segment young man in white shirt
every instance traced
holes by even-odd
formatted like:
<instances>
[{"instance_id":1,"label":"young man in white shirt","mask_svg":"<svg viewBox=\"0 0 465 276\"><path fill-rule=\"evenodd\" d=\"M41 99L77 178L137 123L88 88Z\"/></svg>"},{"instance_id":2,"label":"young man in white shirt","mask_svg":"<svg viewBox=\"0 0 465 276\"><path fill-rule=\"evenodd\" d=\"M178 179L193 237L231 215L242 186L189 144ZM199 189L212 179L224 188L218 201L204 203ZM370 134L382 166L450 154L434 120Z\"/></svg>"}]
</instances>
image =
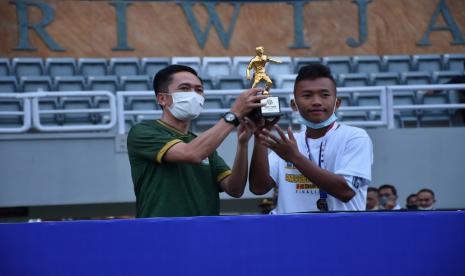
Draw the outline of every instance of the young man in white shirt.
<instances>
[{"instance_id":1,"label":"young man in white shirt","mask_svg":"<svg viewBox=\"0 0 465 276\"><path fill-rule=\"evenodd\" d=\"M340 105L340 101L336 94L336 85L329 68L320 64L313 64L301 68L295 82L294 89L295 107L299 110L300 116L299 120L301 124L307 126L300 132L295 134L288 127L287 135L275 124L277 135L271 133L269 126L261 129L255 136L255 142L249 176L249 183L251 192L258 195L265 194L276 185L279 189L276 213L288 213L318 211L354 211L365 210L366 206L367 187L371 180L371 168L373 157L371 140L363 129L337 124L335 112ZM268 156L268 149L272 150Z\"/></svg>"}]
</instances>

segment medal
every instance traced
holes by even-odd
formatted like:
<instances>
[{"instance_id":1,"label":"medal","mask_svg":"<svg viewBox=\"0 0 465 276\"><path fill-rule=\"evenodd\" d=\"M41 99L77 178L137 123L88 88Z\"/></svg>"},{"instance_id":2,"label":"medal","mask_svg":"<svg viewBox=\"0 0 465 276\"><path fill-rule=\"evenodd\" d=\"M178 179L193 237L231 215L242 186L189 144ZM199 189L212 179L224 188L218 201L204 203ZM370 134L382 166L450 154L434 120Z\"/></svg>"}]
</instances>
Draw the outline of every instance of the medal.
<instances>
[{"instance_id":1,"label":"medal","mask_svg":"<svg viewBox=\"0 0 465 276\"><path fill-rule=\"evenodd\" d=\"M316 204L317 208L321 211L326 211L330 210L328 208L327 200L325 198L322 198L318 199Z\"/></svg>"}]
</instances>

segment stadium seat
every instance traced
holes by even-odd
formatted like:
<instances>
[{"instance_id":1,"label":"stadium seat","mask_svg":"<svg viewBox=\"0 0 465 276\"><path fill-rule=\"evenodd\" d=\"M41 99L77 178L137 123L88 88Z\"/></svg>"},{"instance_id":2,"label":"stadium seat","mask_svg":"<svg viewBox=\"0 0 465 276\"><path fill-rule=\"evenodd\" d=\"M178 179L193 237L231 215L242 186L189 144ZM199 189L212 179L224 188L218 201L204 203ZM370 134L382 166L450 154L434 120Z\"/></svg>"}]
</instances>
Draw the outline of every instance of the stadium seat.
<instances>
[{"instance_id":1,"label":"stadium seat","mask_svg":"<svg viewBox=\"0 0 465 276\"><path fill-rule=\"evenodd\" d=\"M412 58L412 66L415 71L430 72L443 70L444 67L443 64L441 55L414 55Z\"/></svg>"},{"instance_id":2,"label":"stadium seat","mask_svg":"<svg viewBox=\"0 0 465 276\"><path fill-rule=\"evenodd\" d=\"M86 90L87 86L86 85L85 78L82 76L58 76L54 78L54 80L55 86L57 91L81 91Z\"/></svg>"},{"instance_id":3,"label":"stadium seat","mask_svg":"<svg viewBox=\"0 0 465 276\"><path fill-rule=\"evenodd\" d=\"M171 62L173 64L178 64L188 66L194 69L198 74L200 73L201 65L201 61L200 57L172 57Z\"/></svg>"},{"instance_id":4,"label":"stadium seat","mask_svg":"<svg viewBox=\"0 0 465 276\"><path fill-rule=\"evenodd\" d=\"M381 104L380 94L375 92L371 92L369 91L367 92L355 92L352 94L354 101L355 105L362 106L380 106Z\"/></svg>"},{"instance_id":5,"label":"stadium seat","mask_svg":"<svg viewBox=\"0 0 465 276\"><path fill-rule=\"evenodd\" d=\"M246 70L248 65L253 57L249 56L237 56L233 57L233 75L238 76L245 79L246 75Z\"/></svg>"},{"instance_id":6,"label":"stadium seat","mask_svg":"<svg viewBox=\"0 0 465 276\"><path fill-rule=\"evenodd\" d=\"M279 88L287 88L292 89L294 88L294 84L297 74L281 74L283 75L278 75L276 78L276 87Z\"/></svg>"},{"instance_id":7,"label":"stadium seat","mask_svg":"<svg viewBox=\"0 0 465 276\"><path fill-rule=\"evenodd\" d=\"M51 91L55 90L50 77L48 76L24 76L20 78L20 86L22 90L22 91L26 92L47 91Z\"/></svg>"},{"instance_id":8,"label":"stadium seat","mask_svg":"<svg viewBox=\"0 0 465 276\"><path fill-rule=\"evenodd\" d=\"M118 82L116 76L91 76L87 78L88 80L88 88L91 90L100 90L114 92L118 90L119 90Z\"/></svg>"},{"instance_id":9,"label":"stadium seat","mask_svg":"<svg viewBox=\"0 0 465 276\"><path fill-rule=\"evenodd\" d=\"M76 75L77 71L77 67L76 60L73 58L67 57L63 57L61 58L47 58L45 62L46 73L52 77L59 76L72 76Z\"/></svg>"},{"instance_id":10,"label":"stadium seat","mask_svg":"<svg viewBox=\"0 0 465 276\"><path fill-rule=\"evenodd\" d=\"M320 58L318 57L295 57L294 60L294 73L296 73L297 74L301 67L302 67L309 64L316 63L320 63L322 62Z\"/></svg>"},{"instance_id":11,"label":"stadium seat","mask_svg":"<svg viewBox=\"0 0 465 276\"><path fill-rule=\"evenodd\" d=\"M164 57L146 57L141 59L141 73L150 77L150 80L152 80L153 76L160 70L169 65L170 65L170 58Z\"/></svg>"},{"instance_id":12,"label":"stadium seat","mask_svg":"<svg viewBox=\"0 0 465 276\"><path fill-rule=\"evenodd\" d=\"M9 76L11 71L9 59L7 58L0 58L0 77L5 76Z\"/></svg>"},{"instance_id":13,"label":"stadium seat","mask_svg":"<svg viewBox=\"0 0 465 276\"><path fill-rule=\"evenodd\" d=\"M463 54L447 54L443 55L443 62L445 66L444 70L455 71L459 71L464 72L465 68L464 66L465 60L465 53L461 53Z\"/></svg>"},{"instance_id":14,"label":"stadium seat","mask_svg":"<svg viewBox=\"0 0 465 276\"><path fill-rule=\"evenodd\" d=\"M78 61L78 70L80 75L89 76L103 76L108 75L108 71L107 60L103 58L80 58Z\"/></svg>"},{"instance_id":15,"label":"stadium seat","mask_svg":"<svg viewBox=\"0 0 465 276\"><path fill-rule=\"evenodd\" d=\"M209 77L201 77L202 79L203 85L203 89L206 90L213 90L217 88L216 82L214 78L207 76Z\"/></svg>"},{"instance_id":16,"label":"stadium seat","mask_svg":"<svg viewBox=\"0 0 465 276\"><path fill-rule=\"evenodd\" d=\"M18 84L15 76L0 76L0 93L10 93L19 92Z\"/></svg>"},{"instance_id":17,"label":"stadium seat","mask_svg":"<svg viewBox=\"0 0 465 276\"><path fill-rule=\"evenodd\" d=\"M324 65L328 66L333 74L349 73L353 72L353 68L351 60L352 59L348 56L330 56L326 57L323 57L322 61Z\"/></svg>"},{"instance_id":18,"label":"stadium seat","mask_svg":"<svg viewBox=\"0 0 465 276\"><path fill-rule=\"evenodd\" d=\"M218 83L217 88L221 90L230 89L245 89L244 80L242 77L227 76L229 77L221 77L218 81Z\"/></svg>"},{"instance_id":19,"label":"stadium seat","mask_svg":"<svg viewBox=\"0 0 465 276\"><path fill-rule=\"evenodd\" d=\"M110 59L110 73L111 75L122 76L132 76L139 75L140 73L140 63L138 58L134 57L116 57Z\"/></svg>"},{"instance_id":20,"label":"stadium seat","mask_svg":"<svg viewBox=\"0 0 465 276\"><path fill-rule=\"evenodd\" d=\"M44 64L42 58L30 57L31 58L25 57L16 57L18 58L13 58L12 62L12 66L14 71L14 73L18 78L24 76L40 76L44 75L45 71Z\"/></svg>"},{"instance_id":21,"label":"stadium seat","mask_svg":"<svg viewBox=\"0 0 465 276\"><path fill-rule=\"evenodd\" d=\"M432 77L431 73L427 72L403 72L405 73L401 73L401 83L407 85L415 85L430 84L432 81Z\"/></svg>"},{"instance_id":22,"label":"stadium seat","mask_svg":"<svg viewBox=\"0 0 465 276\"><path fill-rule=\"evenodd\" d=\"M370 79L369 84L375 86L380 86L399 85L400 83L400 75L397 73L392 72L389 72L385 73L373 73L369 75Z\"/></svg>"},{"instance_id":23,"label":"stadium seat","mask_svg":"<svg viewBox=\"0 0 465 276\"><path fill-rule=\"evenodd\" d=\"M274 60L281 61L281 63L269 62L268 62L266 66L267 68L267 73L271 78L275 78L279 75L284 74L293 74L294 70L294 66L291 58L287 56L275 56L277 57L272 56L271 58Z\"/></svg>"},{"instance_id":24,"label":"stadium seat","mask_svg":"<svg viewBox=\"0 0 465 276\"><path fill-rule=\"evenodd\" d=\"M411 63L411 57L407 55L386 55L384 56L383 57L383 61L385 69L388 72L399 73L411 71L412 68Z\"/></svg>"},{"instance_id":25,"label":"stadium seat","mask_svg":"<svg viewBox=\"0 0 465 276\"><path fill-rule=\"evenodd\" d=\"M120 89L126 91L144 91L148 90L151 91L153 90L151 80L150 82L150 77L146 75L141 75L137 76L124 76L120 77L121 85Z\"/></svg>"},{"instance_id":26,"label":"stadium seat","mask_svg":"<svg viewBox=\"0 0 465 276\"><path fill-rule=\"evenodd\" d=\"M438 72L433 72L432 79L432 83L437 84L443 84L447 82L451 79L456 76L459 76L463 74L463 72L459 71L436 71Z\"/></svg>"},{"instance_id":27,"label":"stadium seat","mask_svg":"<svg viewBox=\"0 0 465 276\"><path fill-rule=\"evenodd\" d=\"M360 87L367 86L369 83L369 75L366 73L350 73L348 74L339 74L339 85L345 87L353 87L357 86Z\"/></svg>"},{"instance_id":28,"label":"stadium seat","mask_svg":"<svg viewBox=\"0 0 465 276\"><path fill-rule=\"evenodd\" d=\"M202 75L208 77L228 76L231 75L232 67L232 61L230 57L205 57L203 58L202 67Z\"/></svg>"},{"instance_id":29,"label":"stadium seat","mask_svg":"<svg viewBox=\"0 0 465 276\"><path fill-rule=\"evenodd\" d=\"M351 93L339 92L337 94L337 99L338 97L341 101L341 106L352 106L354 105L354 101L353 101Z\"/></svg>"},{"instance_id":30,"label":"stadium seat","mask_svg":"<svg viewBox=\"0 0 465 276\"><path fill-rule=\"evenodd\" d=\"M384 70L382 61L380 57L378 56L354 56L352 60L354 68L354 72L361 73L374 73L381 72Z\"/></svg>"}]
</instances>

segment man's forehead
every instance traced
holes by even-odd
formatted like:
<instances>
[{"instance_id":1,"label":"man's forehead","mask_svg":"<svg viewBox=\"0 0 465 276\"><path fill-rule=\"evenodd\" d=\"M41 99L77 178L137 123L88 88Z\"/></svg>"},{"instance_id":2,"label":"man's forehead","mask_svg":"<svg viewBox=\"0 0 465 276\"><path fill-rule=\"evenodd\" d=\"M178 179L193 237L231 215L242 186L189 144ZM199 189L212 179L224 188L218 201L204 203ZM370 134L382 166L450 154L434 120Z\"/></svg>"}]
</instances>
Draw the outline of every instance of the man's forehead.
<instances>
[{"instance_id":1,"label":"man's forehead","mask_svg":"<svg viewBox=\"0 0 465 276\"><path fill-rule=\"evenodd\" d=\"M199 78L193 74L189 72L178 72L172 75L172 80L171 85L177 85L183 83L188 83L194 85L201 85L201 82Z\"/></svg>"},{"instance_id":2,"label":"man's forehead","mask_svg":"<svg viewBox=\"0 0 465 276\"><path fill-rule=\"evenodd\" d=\"M299 91L318 91L325 90L334 91L335 89L334 85L331 79L327 78L318 78L313 80L309 80L305 79L298 82L296 88Z\"/></svg>"}]
</instances>

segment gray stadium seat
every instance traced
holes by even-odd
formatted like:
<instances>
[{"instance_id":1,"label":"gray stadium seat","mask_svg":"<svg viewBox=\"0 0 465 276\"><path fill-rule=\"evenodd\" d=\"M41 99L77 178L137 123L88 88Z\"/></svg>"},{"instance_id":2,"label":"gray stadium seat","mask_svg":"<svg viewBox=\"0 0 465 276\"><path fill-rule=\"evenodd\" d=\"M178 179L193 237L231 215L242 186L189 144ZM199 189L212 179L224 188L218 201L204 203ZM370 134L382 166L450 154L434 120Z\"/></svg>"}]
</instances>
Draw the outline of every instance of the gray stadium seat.
<instances>
[{"instance_id":1,"label":"gray stadium seat","mask_svg":"<svg viewBox=\"0 0 465 276\"><path fill-rule=\"evenodd\" d=\"M58 76L72 76L76 75L77 71L77 64L75 59L70 57L63 57L61 58L47 58L45 62L45 66L47 74L53 77Z\"/></svg>"},{"instance_id":2,"label":"gray stadium seat","mask_svg":"<svg viewBox=\"0 0 465 276\"><path fill-rule=\"evenodd\" d=\"M464 66L465 58L465 53L461 53L463 54L444 54L443 57L443 61L445 66L444 70L455 71L459 71L463 72L465 70Z\"/></svg>"},{"instance_id":3,"label":"gray stadium seat","mask_svg":"<svg viewBox=\"0 0 465 276\"><path fill-rule=\"evenodd\" d=\"M353 87L357 86L360 87L367 86L369 83L369 75L366 73L351 73L347 74L339 74L339 83L341 86L348 87Z\"/></svg>"},{"instance_id":4,"label":"gray stadium seat","mask_svg":"<svg viewBox=\"0 0 465 276\"><path fill-rule=\"evenodd\" d=\"M149 90L149 91L153 90L151 80L150 82L150 77L146 75L141 75L137 76L124 76L120 77L121 85L121 90L130 91L142 91Z\"/></svg>"},{"instance_id":5,"label":"gray stadium seat","mask_svg":"<svg viewBox=\"0 0 465 276\"><path fill-rule=\"evenodd\" d=\"M352 93L355 105L364 106L379 106L381 103L380 94L375 92L356 92Z\"/></svg>"},{"instance_id":6,"label":"gray stadium seat","mask_svg":"<svg viewBox=\"0 0 465 276\"><path fill-rule=\"evenodd\" d=\"M203 85L203 89L206 90L213 90L217 88L216 82L214 78L210 77L201 77L202 79Z\"/></svg>"},{"instance_id":7,"label":"gray stadium seat","mask_svg":"<svg viewBox=\"0 0 465 276\"><path fill-rule=\"evenodd\" d=\"M405 73L401 73L401 82L402 84L411 85L415 85L430 84L432 81L432 77L431 73L427 72L403 72Z\"/></svg>"},{"instance_id":8,"label":"gray stadium seat","mask_svg":"<svg viewBox=\"0 0 465 276\"><path fill-rule=\"evenodd\" d=\"M246 70L249 63L253 57L251 56L236 56L234 57L233 58L233 75L243 77L241 78L245 78L246 76Z\"/></svg>"},{"instance_id":9,"label":"gray stadium seat","mask_svg":"<svg viewBox=\"0 0 465 276\"><path fill-rule=\"evenodd\" d=\"M87 78L88 80L88 88L91 90L101 90L113 92L119 90L118 82L116 76L91 76Z\"/></svg>"},{"instance_id":10,"label":"gray stadium seat","mask_svg":"<svg viewBox=\"0 0 465 276\"><path fill-rule=\"evenodd\" d=\"M388 72L384 73L373 73L369 75L370 77L370 82L369 80L370 85L376 86L380 86L399 85L400 83L400 76L398 73L392 72Z\"/></svg>"},{"instance_id":11,"label":"gray stadium seat","mask_svg":"<svg viewBox=\"0 0 465 276\"><path fill-rule=\"evenodd\" d=\"M383 61L385 68L386 71L389 72L399 73L411 71L412 70L411 61L411 57L407 55L387 55L383 56Z\"/></svg>"},{"instance_id":12,"label":"gray stadium seat","mask_svg":"<svg viewBox=\"0 0 465 276\"><path fill-rule=\"evenodd\" d=\"M349 73L353 72L353 68L351 60L352 59L348 56L330 56L326 57L323 57L322 61L324 65L328 66L333 74Z\"/></svg>"},{"instance_id":13,"label":"gray stadium seat","mask_svg":"<svg viewBox=\"0 0 465 276\"><path fill-rule=\"evenodd\" d=\"M19 92L18 84L15 76L0 76L0 93L10 93Z\"/></svg>"},{"instance_id":14,"label":"gray stadium seat","mask_svg":"<svg viewBox=\"0 0 465 276\"><path fill-rule=\"evenodd\" d=\"M291 58L287 56L271 56L272 59L275 60L281 61L283 63L277 63L271 62L267 63L266 68L267 66L267 73L270 77L275 78L279 75L284 74L292 74L294 71L294 66Z\"/></svg>"},{"instance_id":15,"label":"gray stadium seat","mask_svg":"<svg viewBox=\"0 0 465 276\"><path fill-rule=\"evenodd\" d=\"M108 74L108 68L106 59L102 58L80 58L78 61L78 68L80 75L89 76L104 76Z\"/></svg>"},{"instance_id":16,"label":"gray stadium seat","mask_svg":"<svg viewBox=\"0 0 465 276\"><path fill-rule=\"evenodd\" d=\"M178 64L188 66L194 69L198 74L200 73L201 65L201 61L200 57L172 57L171 62L173 64Z\"/></svg>"},{"instance_id":17,"label":"gray stadium seat","mask_svg":"<svg viewBox=\"0 0 465 276\"><path fill-rule=\"evenodd\" d=\"M414 55L412 58L412 64L414 71L430 72L443 70L442 56L438 55Z\"/></svg>"},{"instance_id":18,"label":"gray stadium seat","mask_svg":"<svg viewBox=\"0 0 465 276\"><path fill-rule=\"evenodd\" d=\"M12 66L14 71L14 73L18 78L22 76L39 76L44 75L45 71L44 64L42 58L38 58L32 57L31 58L25 57L19 57L17 58L13 58L12 62Z\"/></svg>"},{"instance_id":19,"label":"gray stadium seat","mask_svg":"<svg viewBox=\"0 0 465 276\"><path fill-rule=\"evenodd\" d=\"M298 72L300 69L302 67L309 64L316 63L322 63L321 59L318 57L295 57L294 60L294 73L298 73Z\"/></svg>"},{"instance_id":20,"label":"gray stadium seat","mask_svg":"<svg viewBox=\"0 0 465 276\"><path fill-rule=\"evenodd\" d=\"M22 91L26 92L45 91L51 91L55 90L50 77L48 76L24 76L20 78L20 86L22 90Z\"/></svg>"},{"instance_id":21,"label":"gray stadium seat","mask_svg":"<svg viewBox=\"0 0 465 276\"><path fill-rule=\"evenodd\" d=\"M132 76L139 75L140 73L140 63L138 58L134 57L116 57L110 59L110 73L111 75L122 76Z\"/></svg>"},{"instance_id":22,"label":"gray stadium seat","mask_svg":"<svg viewBox=\"0 0 465 276\"><path fill-rule=\"evenodd\" d=\"M232 61L230 57L205 57L203 58L202 67L202 75L205 76L214 77L223 76L227 76L231 75L232 67Z\"/></svg>"},{"instance_id":23,"label":"gray stadium seat","mask_svg":"<svg viewBox=\"0 0 465 276\"><path fill-rule=\"evenodd\" d=\"M379 56L354 56L353 58L354 72L361 73L374 73L381 72L384 70L382 60Z\"/></svg>"},{"instance_id":24,"label":"gray stadium seat","mask_svg":"<svg viewBox=\"0 0 465 276\"><path fill-rule=\"evenodd\" d=\"M230 76L226 77L221 77L218 81L217 88L221 90L228 89L245 89L244 80L242 77L237 77Z\"/></svg>"},{"instance_id":25,"label":"gray stadium seat","mask_svg":"<svg viewBox=\"0 0 465 276\"><path fill-rule=\"evenodd\" d=\"M281 74L283 75L278 75L276 78L276 87L279 88L287 88L292 89L294 88L294 84L297 74Z\"/></svg>"},{"instance_id":26,"label":"gray stadium seat","mask_svg":"<svg viewBox=\"0 0 465 276\"><path fill-rule=\"evenodd\" d=\"M85 78L82 76L58 76L54 78L55 86L57 91L82 91L87 89Z\"/></svg>"},{"instance_id":27,"label":"gray stadium seat","mask_svg":"<svg viewBox=\"0 0 465 276\"><path fill-rule=\"evenodd\" d=\"M160 70L170 65L170 58L164 57L146 57L141 59L141 69L142 69L141 73L147 75L152 79L155 74Z\"/></svg>"},{"instance_id":28,"label":"gray stadium seat","mask_svg":"<svg viewBox=\"0 0 465 276\"><path fill-rule=\"evenodd\" d=\"M8 76L12 73L9 73L12 71L10 67L10 62L8 58L0 58L0 77L3 76Z\"/></svg>"},{"instance_id":29,"label":"gray stadium seat","mask_svg":"<svg viewBox=\"0 0 465 276\"><path fill-rule=\"evenodd\" d=\"M447 82L451 79L456 76L459 76L465 73L461 72L462 71L439 71L437 72L433 72L432 79L432 83L439 84L443 84Z\"/></svg>"}]
</instances>

